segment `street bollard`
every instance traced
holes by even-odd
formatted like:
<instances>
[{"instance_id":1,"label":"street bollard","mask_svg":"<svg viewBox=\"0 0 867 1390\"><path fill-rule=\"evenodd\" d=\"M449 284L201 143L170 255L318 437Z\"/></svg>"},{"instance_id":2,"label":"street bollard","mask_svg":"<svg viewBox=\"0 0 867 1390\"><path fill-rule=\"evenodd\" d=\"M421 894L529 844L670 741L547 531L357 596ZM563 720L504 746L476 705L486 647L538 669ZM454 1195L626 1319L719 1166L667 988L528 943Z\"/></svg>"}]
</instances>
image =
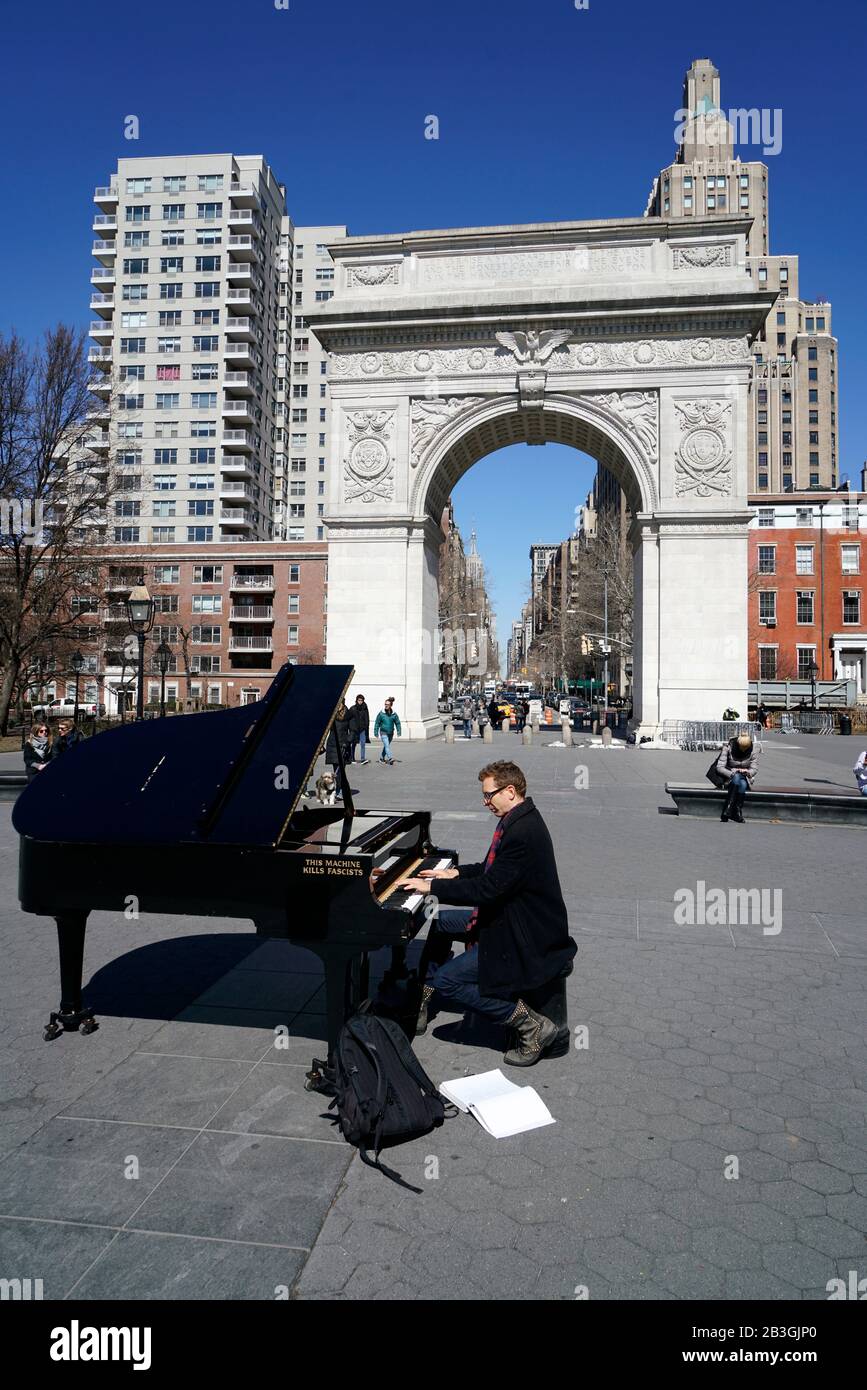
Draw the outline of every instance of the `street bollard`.
<instances>
[{"instance_id":1,"label":"street bollard","mask_svg":"<svg viewBox=\"0 0 867 1390\"><path fill-rule=\"evenodd\" d=\"M510 732L511 724L509 717L505 717L502 722L501 727L503 732L507 734Z\"/></svg>"},{"instance_id":2,"label":"street bollard","mask_svg":"<svg viewBox=\"0 0 867 1390\"><path fill-rule=\"evenodd\" d=\"M571 724L567 716L561 719L561 737L564 744L568 747L572 747L572 733Z\"/></svg>"},{"instance_id":3,"label":"street bollard","mask_svg":"<svg viewBox=\"0 0 867 1390\"><path fill-rule=\"evenodd\" d=\"M450 720L445 726L444 735L446 743L450 744L454 743L455 739L454 725Z\"/></svg>"},{"instance_id":4,"label":"street bollard","mask_svg":"<svg viewBox=\"0 0 867 1390\"><path fill-rule=\"evenodd\" d=\"M484 724L482 731L482 738L485 743L490 744L493 742L492 731L492 726L489 721Z\"/></svg>"},{"instance_id":5,"label":"street bollard","mask_svg":"<svg viewBox=\"0 0 867 1390\"><path fill-rule=\"evenodd\" d=\"M480 735L480 728L478 720L473 720L471 734L472 738Z\"/></svg>"},{"instance_id":6,"label":"street bollard","mask_svg":"<svg viewBox=\"0 0 867 1390\"><path fill-rule=\"evenodd\" d=\"M610 746L612 742L612 732L611 728L606 726L602 731L601 740L603 746Z\"/></svg>"},{"instance_id":7,"label":"street bollard","mask_svg":"<svg viewBox=\"0 0 867 1390\"><path fill-rule=\"evenodd\" d=\"M524 746L532 746L533 735L532 728L529 726L525 726L522 732L522 742Z\"/></svg>"},{"instance_id":8,"label":"street bollard","mask_svg":"<svg viewBox=\"0 0 867 1390\"><path fill-rule=\"evenodd\" d=\"M540 717L537 713L531 722L532 728L536 735L538 735L540 731Z\"/></svg>"}]
</instances>

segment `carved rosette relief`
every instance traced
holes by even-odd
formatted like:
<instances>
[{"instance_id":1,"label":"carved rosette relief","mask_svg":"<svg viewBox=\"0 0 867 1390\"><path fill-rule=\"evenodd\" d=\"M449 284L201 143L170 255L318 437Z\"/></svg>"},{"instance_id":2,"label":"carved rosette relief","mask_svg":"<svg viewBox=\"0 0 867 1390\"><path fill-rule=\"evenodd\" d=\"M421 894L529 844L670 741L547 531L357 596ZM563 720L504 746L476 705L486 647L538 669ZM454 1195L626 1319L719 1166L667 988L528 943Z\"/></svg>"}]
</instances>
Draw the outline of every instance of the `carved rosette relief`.
<instances>
[{"instance_id":1,"label":"carved rosette relief","mask_svg":"<svg viewBox=\"0 0 867 1390\"><path fill-rule=\"evenodd\" d=\"M640 392L592 393L581 398L597 403L616 415L638 442L649 460L654 461L658 458L659 438L658 403L658 391Z\"/></svg>"},{"instance_id":2,"label":"carved rosette relief","mask_svg":"<svg viewBox=\"0 0 867 1390\"><path fill-rule=\"evenodd\" d=\"M399 264L371 263L373 264L347 265L347 287L377 288L386 285L397 285L399 281Z\"/></svg>"},{"instance_id":3,"label":"carved rosette relief","mask_svg":"<svg viewBox=\"0 0 867 1390\"><path fill-rule=\"evenodd\" d=\"M344 461L344 499L348 501L359 500L364 503L372 503L377 499L392 500L394 488L394 465L389 441L394 421L394 411L373 409L347 413L347 449Z\"/></svg>"},{"instance_id":4,"label":"carved rosette relief","mask_svg":"<svg viewBox=\"0 0 867 1390\"><path fill-rule=\"evenodd\" d=\"M458 416L483 402L484 397L453 397L445 399L412 400L411 405L411 454L410 461L413 468L417 467L424 452L437 433Z\"/></svg>"},{"instance_id":5,"label":"carved rosette relief","mask_svg":"<svg viewBox=\"0 0 867 1390\"><path fill-rule=\"evenodd\" d=\"M588 339L559 344L553 347L545 363L547 370L577 372L625 368L734 364L751 361L746 335L732 338L697 338L633 339L620 342ZM336 378L503 375L509 373L520 353L501 345L415 347L404 350L353 353L333 352L331 359L331 373Z\"/></svg>"},{"instance_id":6,"label":"carved rosette relief","mask_svg":"<svg viewBox=\"0 0 867 1390\"><path fill-rule=\"evenodd\" d=\"M731 463L732 453L729 443L729 432L731 421L731 402L719 400L704 399L693 401L675 401L682 437L676 453L675 466L675 489L677 497L692 493L704 498L715 494L730 495L732 491Z\"/></svg>"},{"instance_id":7,"label":"carved rosette relief","mask_svg":"<svg viewBox=\"0 0 867 1390\"><path fill-rule=\"evenodd\" d=\"M706 269L731 266L733 262L733 243L721 243L723 244L672 248L673 269Z\"/></svg>"}]
</instances>

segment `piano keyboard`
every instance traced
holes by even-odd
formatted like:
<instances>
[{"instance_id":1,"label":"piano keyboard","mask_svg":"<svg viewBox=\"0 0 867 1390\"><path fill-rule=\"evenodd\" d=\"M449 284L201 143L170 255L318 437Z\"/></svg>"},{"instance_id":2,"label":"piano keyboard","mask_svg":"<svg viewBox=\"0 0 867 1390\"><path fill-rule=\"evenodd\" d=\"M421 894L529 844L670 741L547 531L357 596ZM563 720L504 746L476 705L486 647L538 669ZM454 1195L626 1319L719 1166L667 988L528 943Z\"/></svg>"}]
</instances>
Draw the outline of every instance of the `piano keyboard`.
<instances>
[{"instance_id":1,"label":"piano keyboard","mask_svg":"<svg viewBox=\"0 0 867 1390\"><path fill-rule=\"evenodd\" d=\"M409 892L401 886L405 879L416 876L423 870L444 870L454 866L454 861L449 857L442 858L420 857L411 862L397 879L376 897L381 906L387 902L389 909L403 910L412 913L420 907L426 895L418 892Z\"/></svg>"}]
</instances>

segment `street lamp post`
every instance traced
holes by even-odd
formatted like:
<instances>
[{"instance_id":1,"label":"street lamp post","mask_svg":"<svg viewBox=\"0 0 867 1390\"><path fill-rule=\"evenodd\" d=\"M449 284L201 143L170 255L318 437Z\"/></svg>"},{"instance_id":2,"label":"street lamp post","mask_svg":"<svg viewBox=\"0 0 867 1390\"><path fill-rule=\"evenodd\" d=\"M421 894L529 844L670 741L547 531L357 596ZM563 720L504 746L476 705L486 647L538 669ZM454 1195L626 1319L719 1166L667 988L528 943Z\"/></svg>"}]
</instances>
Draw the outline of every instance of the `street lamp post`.
<instances>
[{"instance_id":1,"label":"street lamp post","mask_svg":"<svg viewBox=\"0 0 867 1390\"><path fill-rule=\"evenodd\" d=\"M817 707L816 684L817 677L819 672L819 668L815 660L811 660L808 667L808 671L811 682L811 706L814 711Z\"/></svg>"},{"instance_id":2,"label":"street lamp post","mask_svg":"<svg viewBox=\"0 0 867 1390\"><path fill-rule=\"evenodd\" d=\"M131 628L138 638L138 678L137 701L137 720L141 721L144 717L144 659L145 637L153 625L155 613L155 605L144 584L133 588L127 601L128 616Z\"/></svg>"},{"instance_id":3,"label":"street lamp post","mask_svg":"<svg viewBox=\"0 0 867 1390\"><path fill-rule=\"evenodd\" d=\"M79 678L84 665L84 659L80 651L76 650L70 661L71 668L75 675L75 688L74 707L73 724L77 727L79 698Z\"/></svg>"},{"instance_id":4,"label":"street lamp post","mask_svg":"<svg viewBox=\"0 0 867 1390\"><path fill-rule=\"evenodd\" d=\"M164 640L159 645L156 652L161 679L160 708L160 718L165 717L165 678L173 653Z\"/></svg>"}]
</instances>

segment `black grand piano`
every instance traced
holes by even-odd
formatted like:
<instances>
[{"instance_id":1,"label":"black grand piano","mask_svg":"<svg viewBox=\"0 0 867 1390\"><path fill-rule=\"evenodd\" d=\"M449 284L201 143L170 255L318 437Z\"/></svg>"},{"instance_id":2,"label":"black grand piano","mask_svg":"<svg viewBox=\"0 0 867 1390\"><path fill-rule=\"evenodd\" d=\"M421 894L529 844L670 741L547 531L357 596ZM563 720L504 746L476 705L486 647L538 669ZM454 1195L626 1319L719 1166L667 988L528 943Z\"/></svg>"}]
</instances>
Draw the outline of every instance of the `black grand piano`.
<instances>
[{"instance_id":1,"label":"black grand piano","mask_svg":"<svg viewBox=\"0 0 867 1390\"><path fill-rule=\"evenodd\" d=\"M280 670L263 699L240 708L137 723L105 732L71 749L34 779L15 804L12 821L20 836L19 891L22 910L57 920L62 1000L43 1031L47 1041L73 1029L89 1034L99 1025L81 997L86 920L91 910L122 912L134 900L138 912L251 918L260 936L286 938L318 954L325 966L328 1048L332 1053L340 1027L367 992L367 953L391 945L393 974L401 975L406 945L424 924L424 897L401 888L400 880L422 869L456 864L456 854L431 846L429 811L356 810L345 775L343 807L302 801L319 751L355 671L350 666L286 666Z\"/></svg>"}]
</instances>

